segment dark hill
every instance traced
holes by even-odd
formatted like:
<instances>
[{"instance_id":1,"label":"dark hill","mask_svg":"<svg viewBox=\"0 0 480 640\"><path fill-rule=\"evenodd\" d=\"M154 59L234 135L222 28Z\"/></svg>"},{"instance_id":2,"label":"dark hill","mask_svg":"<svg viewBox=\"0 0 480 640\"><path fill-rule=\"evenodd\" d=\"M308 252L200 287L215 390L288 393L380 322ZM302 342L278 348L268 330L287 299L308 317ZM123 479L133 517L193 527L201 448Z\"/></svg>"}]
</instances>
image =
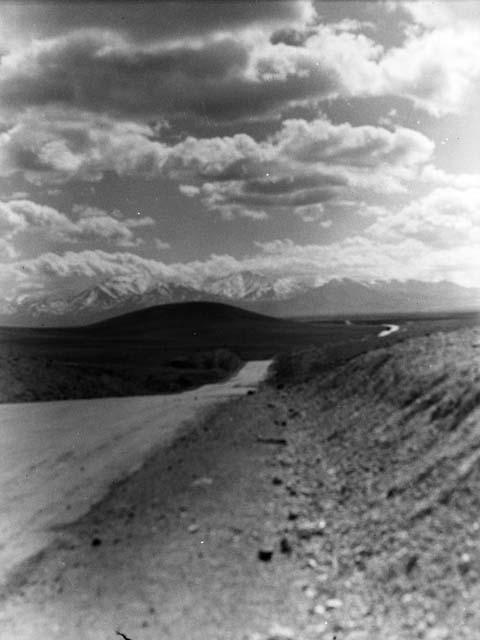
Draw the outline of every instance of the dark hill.
<instances>
[{"instance_id":1,"label":"dark hill","mask_svg":"<svg viewBox=\"0 0 480 640\"><path fill-rule=\"evenodd\" d=\"M309 323L270 317L221 303L201 302L187 302L157 306L140 310L83 327L46 329L0 329L0 342L8 342L10 346L17 344L29 355L43 355L60 362L91 364L95 366L154 366L168 359L221 348L230 350L244 360L271 358L277 353L308 345L319 345L375 334L378 328L363 326L350 326L340 323Z\"/></svg>"},{"instance_id":2,"label":"dark hill","mask_svg":"<svg viewBox=\"0 0 480 640\"><path fill-rule=\"evenodd\" d=\"M136 311L102 321L85 327L88 331L116 333L135 332L142 335L160 332L168 328L175 331L180 330L194 330L209 329L213 326L223 326L231 328L238 327L278 327L297 326L296 322L275 318L222 303L198 301L160 305ZM164 337L163 333L158 337Z\"/></svg>"},{"instance_id":3,"label":"dark hill","mask_svg":"<svg viewBox=\"0 0 480 640\"><path fill-rule=\"evenodd\" d=\"M244 359L259 359L272 357L277 353L299 346L315 345L376 333L372 327L350 327L337 323L314 324L270 317L221 303L201 302L188 302L153 307L103 321L84 328L80 333L96 341L100 339L108 343L117 342L124 348L128 344L148 343L149 348L160 348L166 352L209 350L219 348L229 349Z\"/></svg>"}]
</instances>

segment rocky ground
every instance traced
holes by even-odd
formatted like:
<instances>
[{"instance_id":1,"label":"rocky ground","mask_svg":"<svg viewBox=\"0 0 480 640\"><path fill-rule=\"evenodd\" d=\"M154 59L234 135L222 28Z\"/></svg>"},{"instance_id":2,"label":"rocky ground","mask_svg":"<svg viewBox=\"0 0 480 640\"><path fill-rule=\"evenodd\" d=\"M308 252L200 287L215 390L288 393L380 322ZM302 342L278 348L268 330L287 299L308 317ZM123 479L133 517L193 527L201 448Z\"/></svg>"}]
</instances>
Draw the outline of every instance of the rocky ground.
<instances>
[{"instance_id":1,"label":"rocky ground","mask_svg":"<svg viewBox=\"0 0 480 640\"><path fill-rule=\"evenodd\" d=\"M439 333L371 351L329 371L292 378L221 408L214 417L151 458L135 476L113 487L109 495L78 523L59 530L55 545L20 568L3 590L0 637L18 639L102 640L111 638L191 640L465 640L480 637L480 509L480 329L469 329L448 334Z\"/></svg>"}]
</instances>

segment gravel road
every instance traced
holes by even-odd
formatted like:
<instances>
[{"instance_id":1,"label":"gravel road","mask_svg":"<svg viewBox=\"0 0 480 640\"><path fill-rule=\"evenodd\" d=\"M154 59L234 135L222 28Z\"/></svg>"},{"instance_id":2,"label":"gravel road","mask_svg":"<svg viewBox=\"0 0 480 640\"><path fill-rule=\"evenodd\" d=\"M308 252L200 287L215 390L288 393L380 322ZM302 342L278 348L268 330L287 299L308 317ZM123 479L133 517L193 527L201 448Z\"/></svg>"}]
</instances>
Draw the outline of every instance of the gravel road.
<instances>
[{"instance_id":1,"label":"gravel road","mask_svg":"<svg viewBox=\"0 0 480 640\"><path fill-rule=\"evenodd\" d=\"M179 394L151 396L29 403L0 405L0 512L2 516L0 527L0 581L18 563L47 545L52 540L52 529L66 523L75 521L105 494L112 483L135 471L154 450L170 443L180 430L219 404L252 389L266 376L270 361L254 361L247 363L232 379Z\"/></svg>"}]
</instances>

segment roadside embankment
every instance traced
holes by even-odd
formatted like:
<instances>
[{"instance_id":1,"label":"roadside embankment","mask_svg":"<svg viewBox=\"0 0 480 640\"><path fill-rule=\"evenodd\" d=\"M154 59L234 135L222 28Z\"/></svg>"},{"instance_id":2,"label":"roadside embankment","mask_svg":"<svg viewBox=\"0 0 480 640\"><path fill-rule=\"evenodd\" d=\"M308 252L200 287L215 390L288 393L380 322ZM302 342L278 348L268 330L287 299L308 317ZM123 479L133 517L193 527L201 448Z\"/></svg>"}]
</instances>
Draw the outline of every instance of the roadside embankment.
<instances>
[{"instance_id":1,"label":"roadside embankment","mask_svg":"<svg viewBox=\"0 0 480 640\"><path fill-rule=\"evenodd\" d=\"M299 406L307 407L307 415L294 431L299 446L292 459L293 474L313 491L308 501L309 520L319 518L326 524L321 535L311 536L301 550L312 568L314 586L313 609L335 626L337 639L393 640L474 638L480 635L480 618L478 607L480 568L480 497L480 330L474 329L413 339L366 353L330 371L325 370L307 383L296 385L294 374L285 389ZM336 598L338 607L329 611L328 599Z\"/></svg>"}]
</instances>

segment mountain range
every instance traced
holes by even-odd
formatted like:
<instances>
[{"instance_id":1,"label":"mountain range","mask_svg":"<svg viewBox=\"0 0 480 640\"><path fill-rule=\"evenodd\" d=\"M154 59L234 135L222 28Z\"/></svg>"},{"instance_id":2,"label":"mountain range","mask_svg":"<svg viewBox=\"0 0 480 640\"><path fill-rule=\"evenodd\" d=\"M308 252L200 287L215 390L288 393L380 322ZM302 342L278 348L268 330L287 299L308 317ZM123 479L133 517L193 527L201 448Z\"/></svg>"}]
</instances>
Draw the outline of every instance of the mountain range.
<instances>
[{"instance_id":1,"label":"mountain range","mask_svg":"<svg viewBox=\"0 0 480 640\"><path fill-rule=\"evenodd\" d=\"M0 310L0 324L32 326L69 326L87 324L111 317L158 305L191 301L223 302L268 315L286 317L358 314L426 312L480 310L480 288L464 287L447 281L425 282L415 280L361 281L350 279L333 279L320 285L292 278L272 278L249 270L217 278L206 279L201 288L170 282L156 282L141 277L135 278L124 276L114 277L75 294L44 293L24 293L16 298L3 301Z\"/></svg>"}]
</instances>

